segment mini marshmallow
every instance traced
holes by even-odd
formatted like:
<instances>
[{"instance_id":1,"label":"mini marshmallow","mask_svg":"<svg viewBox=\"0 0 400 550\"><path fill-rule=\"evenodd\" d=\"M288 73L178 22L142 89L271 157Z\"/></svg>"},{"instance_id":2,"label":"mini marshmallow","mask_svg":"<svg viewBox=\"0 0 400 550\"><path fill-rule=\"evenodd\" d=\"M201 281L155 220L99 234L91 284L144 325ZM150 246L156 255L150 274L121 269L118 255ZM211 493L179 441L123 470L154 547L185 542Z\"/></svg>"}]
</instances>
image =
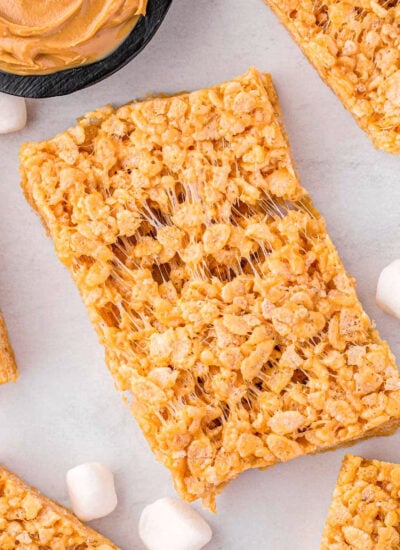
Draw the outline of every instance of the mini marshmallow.
<instances>
[{"instance_id":1,"label":"mini marshmallow","mask_svg":"<svg viewBox=\"0 0 400 550\"><path fill-rule=\"evenodd\" d=\"M379 277L376 295L376 303L382 310L391 315L400 319L400 259L397 259L383 269Z\"/></svg>"},{"instance_id":2,"label":"mini marshmallow","mask_svg":"<svg viewBox=\"0 0 400 550\"><path fill-rule=\"evenodd\" d=\"M113 512L117 505L117 496L115 490L113 474L108 467L100 463L92 462L79 465L68 471L66 476L68 491L73 511L78 518L84 521L89 521L103 517Z\"/></svg>"},{"instance_id":3,"label":"mini marshmallow","mask_svg":"<svg viewBox=\"0 0 400 550\"><path fill-rule=\"evenodd\" d=\"M0 92L0 134L6 134L20 130L25 127L27 119L26 103L24 98L10 95Z\"/></svg>"},{"instance_id":4,"label":"mini marshmallow","mask_svg":"<svg viewBox=\"0 0 400 550\"><path fill-rule=\"evenodd\" d=\"M205 546L212 538L212 532L210 527L206 521L192 508L187 504L179 500L170 498L162 498L144 508L141 515L139 523L139 535L148 550L199 550Z\"/></svg>"}]
</instances>

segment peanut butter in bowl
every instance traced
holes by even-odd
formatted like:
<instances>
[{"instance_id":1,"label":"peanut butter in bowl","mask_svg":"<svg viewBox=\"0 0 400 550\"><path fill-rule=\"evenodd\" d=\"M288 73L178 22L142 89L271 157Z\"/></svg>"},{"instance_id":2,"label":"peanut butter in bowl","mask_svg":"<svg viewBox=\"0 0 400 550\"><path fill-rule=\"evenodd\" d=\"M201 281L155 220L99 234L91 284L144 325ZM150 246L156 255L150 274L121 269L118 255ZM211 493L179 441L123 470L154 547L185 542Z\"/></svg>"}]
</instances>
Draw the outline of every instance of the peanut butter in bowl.
<instances>
[{"instance_id":1,"label":"peanut butter in bowl","mask_svg":"<svg viewBox=\"0 0 400 550\"><path fill-rule=\"evenodd\" d=\"M106 56L119 46L136 24L140 16L145 14L148 0L0 0L0 70L21 75L35 75L46 74L94 62Z\"/></svg>"}]
</instances>

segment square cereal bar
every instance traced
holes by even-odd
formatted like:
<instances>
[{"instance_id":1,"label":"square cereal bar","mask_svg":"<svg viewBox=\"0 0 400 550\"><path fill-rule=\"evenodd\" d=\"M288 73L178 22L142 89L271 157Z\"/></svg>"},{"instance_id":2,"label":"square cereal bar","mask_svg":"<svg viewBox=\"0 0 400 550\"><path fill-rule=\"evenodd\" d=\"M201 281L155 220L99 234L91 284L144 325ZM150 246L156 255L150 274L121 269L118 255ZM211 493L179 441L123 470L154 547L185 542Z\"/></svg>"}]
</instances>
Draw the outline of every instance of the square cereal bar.
<instances>
[{"instance_id":1,"label":"square cereal bar","mask_svg":"<svg viewBox=\"0 0 400 550\"><path fill-rule=\"evenodd\" d=\"M44 496L37 490L27 485L18 477L3 467L0 467L0 546L1 550L43 549L60 550L118 550L118 548L103 536L83 524L68 510Z\"/></svg>"},{"instance_id":2,"label":"square cereal bar","mask_svg":"<svg viewBox=\"0 0 400 550\"><path fill-rule=\"evenodd\" d=\"M384 0L265 0L277 15L323 79L333 90L361 127L369 136L377 148L396 154L400 153L400 6L398 1Z\"/></svg>"},{"instance_id":3,"label":"square cereal bar","mask_svg":"<svg viewBox=\"0 0 400 550\"><path fill-rule=\"evenodd\" d=\"M5 321L0 311L0 384L2 384L11 381L16 381L18 375L14 355L9 341Z\"/></svg>"},{"instance_id":4,"label":"square cereal bar","mask_svg":"<svg viewBox=\"0 0 400 550\"><path fill-rule=\"evenodd\" d=\"M344 459L335 490L324 531L321 550L398 550L400 546L400 465L348 455Z\"/></svg>"},{"instance_id":5,"label":"square cereal bar","mask_svg":"<svg viewBox=\"0 0 400 550\"><path fill-rule=\"evenodd\" d=\"M109 106L87 114L76 126L46 142L24 144L20 153L23 190L53 239L58 256L71 272L106 351L106 360L119 389L132 395L132 410L157 458L171 470L176 488L185 500L200 498L213 509L216 493L243 470L267 466L363 437L392 431L398 427L400 416L400 377L388 345L382 341L358 301L353 278L348 276L327 233L324 222L297 178L281 121L277 99L270 77L250 68L243 76L212 88L178 96L137 102L115 109Z\"/></svg>"}]
</instances>

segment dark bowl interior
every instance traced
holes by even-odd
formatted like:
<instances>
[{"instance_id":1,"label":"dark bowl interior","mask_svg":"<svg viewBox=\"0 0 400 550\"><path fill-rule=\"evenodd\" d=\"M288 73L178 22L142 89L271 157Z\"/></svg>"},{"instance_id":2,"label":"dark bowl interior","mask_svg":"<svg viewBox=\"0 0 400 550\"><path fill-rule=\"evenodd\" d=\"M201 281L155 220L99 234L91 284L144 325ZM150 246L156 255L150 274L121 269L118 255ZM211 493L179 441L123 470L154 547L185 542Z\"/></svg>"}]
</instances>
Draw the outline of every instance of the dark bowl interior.
<instances>
[{"instance_id":1,"label":"dark bowl interior","mask_svg":"<svg viewBox=\"0 0 400 550\"><path fill-rule=\"evenodd\" d=\"M30 98L41 98L65 95L94 84L116 72L136 56L149 42L155 34L163 20L173 0L149 0L148 3L146 16L142 16L131 32L119 47L106 57L94 63L45 75L31 76L21 76L0 71L0 91L14 95Z\"/></svg>"}]
</instances>

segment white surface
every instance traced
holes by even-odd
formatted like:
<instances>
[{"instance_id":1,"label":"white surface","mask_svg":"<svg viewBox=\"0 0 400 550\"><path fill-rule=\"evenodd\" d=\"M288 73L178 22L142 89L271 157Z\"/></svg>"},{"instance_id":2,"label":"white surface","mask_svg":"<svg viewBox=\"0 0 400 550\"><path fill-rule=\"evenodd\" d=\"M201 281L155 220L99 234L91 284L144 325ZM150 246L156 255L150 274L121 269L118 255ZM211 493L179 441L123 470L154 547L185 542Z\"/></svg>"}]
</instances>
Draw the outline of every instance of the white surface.
<instances>
[{"instance_id":1,"label":"white surface","mask_svg":"<svg viewBox=\"0 0 400 550\"><path fill-rule=\"evenodd\" d=\"M76 466L68 471L66 477L67 487L72 509L76 516L82 520L87 522L96 519L105 517L114 511L118 502L115 486L113 473L106 465L96 462L90 462Z\"/></svg>"},{"instance_id":2,"label":"white surface","mask_svg":"<svg viewBox=\"0 0 400 550\"><path fill-rule=\"evenodd\" d=\"M176 498L164 497L145 507L141 515L139 523L139 535L148 550L200 550L212 539L212 533L211 528L198 512L185 502Z\"/></svg>"},{"instance_id":3,"label":"white surface","mask_svg":"<svg viewBox=\"0 0 400 550\"><path fill-rule=\"evenodd\" d=\"M302 181L327 219L328 227L350 272L358 279L359 294L367 310L400 358L400 322L384 314L375 304L376 281L382 268L400 255L400 158L377 151L320 79L261 0L176 0L159 32L144 52L124 69L102 83L68 97L29 102L28 128L18 134L0 137L0 302L7 319L22 376L17 384L0 388L0 461L65 505L68 501L64 479L66 471L77 463L94 460L108 464L115 472L120 504L114 513L92 524L126 550L142 550L136 527L143 506L161 497L175 495L168 472L154 461L146 443L116 391L75 286L55 256L52 245L19 189L17 154L20 141L47 138L71 125L76 117L109 101L121 103L149 92L165 92L202 87L238 75L252 65L272 72L279 92L286 125ZM263 472L248 471L227 487L218 500L219 515L204 514L215 535L206 550L317 550L331 495L344 449L299 459ZM394 437L368 440L352 447L352 452L400 463L400 433Z\"/></svg>"},{"instance_id":4,"label":"white surface","mask_svg":"<svg viewBox=\"0 0 400 550\"><path fill-rule=\"evenodd\" d=\"M0 134L6 134L21 130L25 127L27 120L27 116L26 103L24 98L12 96L0 92Z\"/></svg>"},{"instance_id":5,"label":"white surface","mask_svg":"<svg viewBox=\"0 0 400 550\"><path fill-rule=\"evenodd\" d=\"M399 319L400 319L400 259L396 259L383 269L378 279L376 298L376 303L382 310Z\"/></svg>"}]
</instances>

